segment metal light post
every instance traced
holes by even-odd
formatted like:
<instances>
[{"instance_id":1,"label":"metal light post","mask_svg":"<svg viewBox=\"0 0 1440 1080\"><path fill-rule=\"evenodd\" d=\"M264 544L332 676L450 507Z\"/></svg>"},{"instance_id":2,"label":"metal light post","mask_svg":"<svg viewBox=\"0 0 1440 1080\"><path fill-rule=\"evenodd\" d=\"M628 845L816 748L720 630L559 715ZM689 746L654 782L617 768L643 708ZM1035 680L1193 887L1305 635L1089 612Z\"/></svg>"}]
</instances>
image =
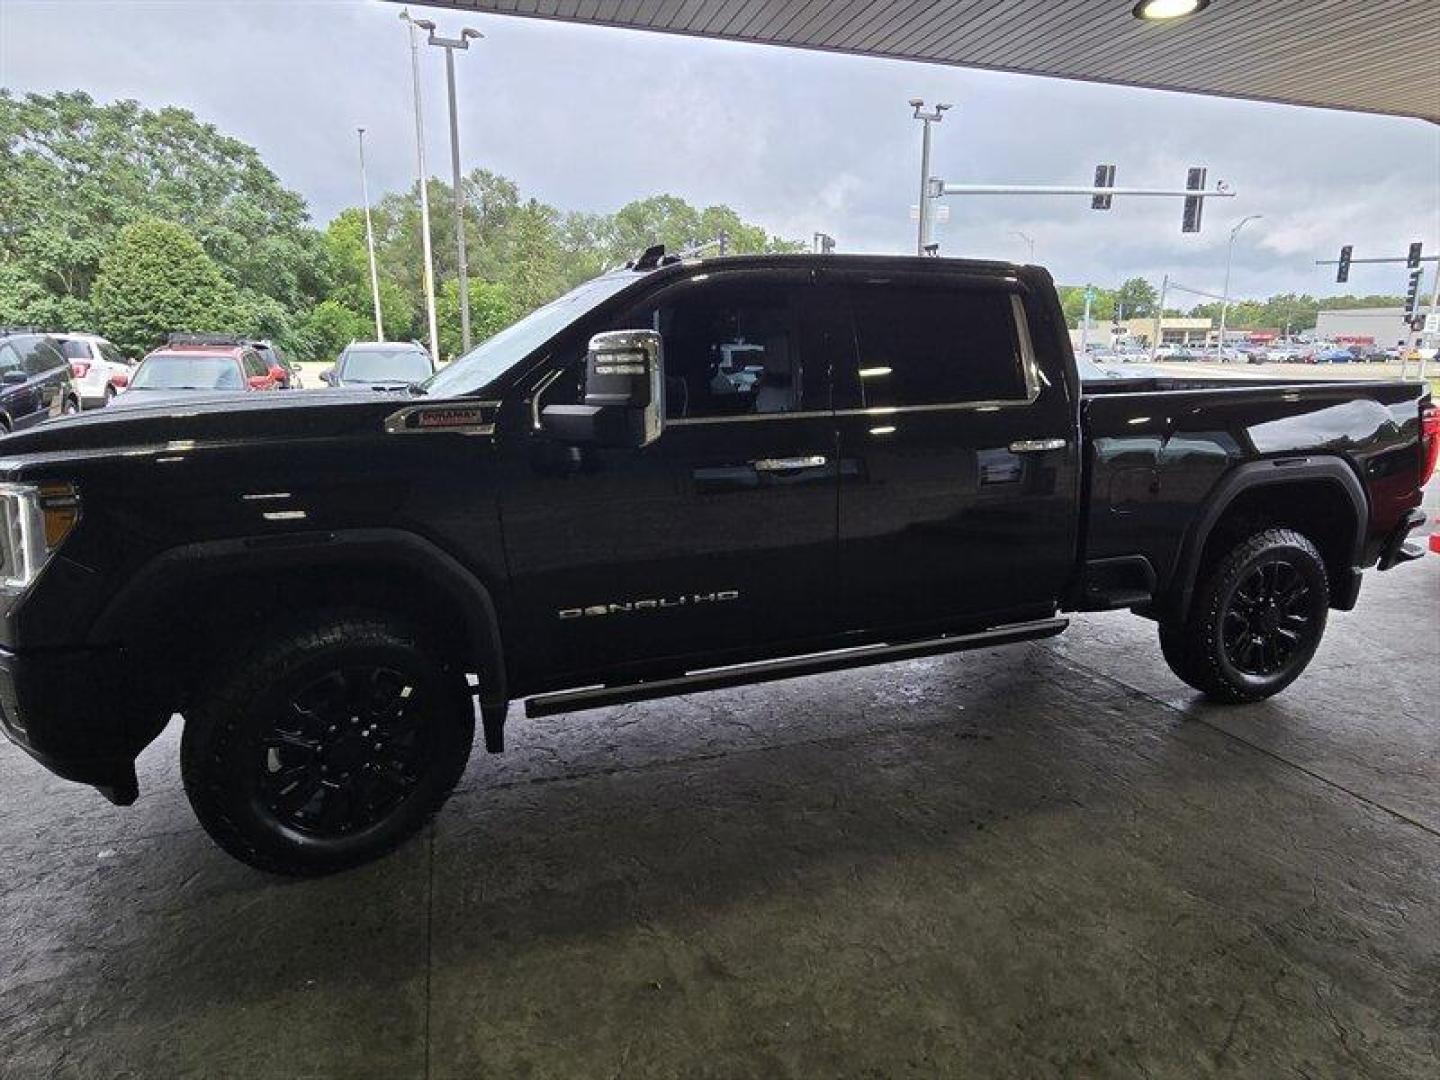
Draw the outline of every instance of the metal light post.
<instances>
[{"instance_id":1,"label":"metal light post","mask_svg":"<svg viewBox=\"0 0 1440 1080\"><path fill-rule=\"evenodd\" d=\"M406 8L399 15L408 25L411 52L417 151L417 169L419 181L422 224L423 276L426 299L429 335L429 349L433 361L439 360L438 326L436 312L432 246L431 241L427 177L424 149L421 90L419 71L419 47L415 32L417 28L434 31L434 23L428 20L414 20Z\"/></svg>"},{"instance_id":2,"label":"metal light post","mask_svg":"<svg viewBox=\"0 0 1440 1080\"><path fill-rule=\"evenodd\" d=\"M361 175L367 246L376 331L376 340L385 341L381 307L370 204L366 174L364 150L364 127L358 127L360 171Z\"/></svg>"},{"instance_id":3,"label":"metal light post","mask_svg":"<svg viewBox=\"0 0 1440 1080\"><path fill-rule=\"evenodd\" d=\"M1243 217L1231 230L1228 243L1226 269L1222 294L1222 304L1217 352L1217 359L1224 361L1225 336L1228 310L1230 283L1234 244L1238 234L1245 224L1252 220L1261 219L1263 215L1256 214Z\"/></svg>"},{"instance_id":4,"label":"metal light post","mask_svg":"<svg viewBox=\"0 0 1440 1080\"><path fill-rule=\"evenodd\" d=\"M1023 240L1028 246L1029 255L1028 260L1030 264L1034 264L1034 258L1035 240L1021 230L1012 230L1012 235L1016 236Z\"/></svg>"},{"instance_id":5,"label":"metal light post","mask_svg":"<svg viewBox=\"0 0 1440 1080\"><path fill-rule=\"evenodd\" d=\"M454 200L462 342L462 354L471 349L470 300L468 293L468 272L463 211L464 201L460 160L454 58L455 50L468 50L470 40L484 37L479 31L469 28L463 29L458 40L438 36L432 26L428 38L428 44L445 49L453 178Z\"/></svg>"},{"instance_id":6,"label":"metal light post","mask_svg":"<svg viewBox=\"0 0 1440 1080\"><path fill-rule=\"evenodd\" d=\"M908 101L914 111L914 118L922 121L923 129L918 222L916 255L924 256L930 243L928 205L930 201L930 183L929 178L932 123L939 123L943 118L943 113L952 107L948 104L939 103L928 113L923 111L925 102L919 98Z\"/></svg>"}]
</instances>

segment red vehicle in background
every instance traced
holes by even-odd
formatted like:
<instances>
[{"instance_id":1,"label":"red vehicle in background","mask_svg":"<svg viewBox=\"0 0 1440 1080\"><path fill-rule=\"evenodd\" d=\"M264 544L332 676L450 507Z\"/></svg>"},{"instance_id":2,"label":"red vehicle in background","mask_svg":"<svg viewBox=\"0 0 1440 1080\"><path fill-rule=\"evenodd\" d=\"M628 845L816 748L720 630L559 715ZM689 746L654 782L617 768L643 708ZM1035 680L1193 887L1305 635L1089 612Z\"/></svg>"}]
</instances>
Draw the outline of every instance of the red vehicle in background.
<instances>
[{"instance_id":1,"label":"red vehicle in background","mask_svg":"<svg viewBox=\"0 0 1440 1080\"><path fill-rule=\"evenodd\" d=\"M128 389L115 402L116 407L134 408L176 403L199 392L207 395L271 391L284 387L288 381L286 372L279 365L269 366L255 348L236 339L192 334L172 334L167 345L148 354L131 376Z\"/></svg>"}]
</instances>

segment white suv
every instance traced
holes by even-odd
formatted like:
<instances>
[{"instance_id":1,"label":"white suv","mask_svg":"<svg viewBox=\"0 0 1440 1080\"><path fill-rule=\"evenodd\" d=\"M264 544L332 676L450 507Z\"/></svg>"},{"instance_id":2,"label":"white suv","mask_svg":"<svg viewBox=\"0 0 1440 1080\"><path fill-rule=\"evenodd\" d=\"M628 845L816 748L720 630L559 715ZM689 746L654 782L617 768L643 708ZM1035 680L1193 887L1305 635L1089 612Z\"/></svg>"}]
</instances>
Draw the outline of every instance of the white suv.
<instances>
[{"instance_id":1,"label":"white suv","mask_svg":"<svg viewBox=\"0 0 1440 1080\"><path fill-rule=\"evenodd\" d=\"M70 364L75 387L80 394L83 408L106 407L127 385L134 366L115 345L102 337L85 333L59 333L52 335Z\"/></svg>"}]
</instances>

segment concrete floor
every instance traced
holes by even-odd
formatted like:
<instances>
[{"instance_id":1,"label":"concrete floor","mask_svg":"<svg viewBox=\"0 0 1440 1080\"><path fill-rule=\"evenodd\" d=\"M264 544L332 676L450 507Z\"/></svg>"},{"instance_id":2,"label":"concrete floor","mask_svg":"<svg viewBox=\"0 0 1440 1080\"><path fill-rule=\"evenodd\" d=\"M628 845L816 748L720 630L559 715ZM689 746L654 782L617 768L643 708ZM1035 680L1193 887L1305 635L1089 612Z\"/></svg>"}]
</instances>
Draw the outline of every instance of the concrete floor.
<instances>
[{"instance_id":1,"label":"concrete floor","mask_svg":"<svg viewBox=\"0 0 1440 1080\"><path fill-rule=\"evenodd\" d=\"M142 800L127 812L51 777L6 744L0 756L0 1076L136 1077L1063 1076L1434 1077L1440 1073L1440 556L1367 580L1359 611L1338 616L1311 672L1276 701L1233 710L1202 704L1162 666L1151 625L1124 615L1087 618L1056 641L512 726L510 754L475 758L461 788L428 835L382 863L335 879L297 883L268 879L224 857L194 825L179 787L173 729L142 757Z\"/></svg>"}]
</instances>

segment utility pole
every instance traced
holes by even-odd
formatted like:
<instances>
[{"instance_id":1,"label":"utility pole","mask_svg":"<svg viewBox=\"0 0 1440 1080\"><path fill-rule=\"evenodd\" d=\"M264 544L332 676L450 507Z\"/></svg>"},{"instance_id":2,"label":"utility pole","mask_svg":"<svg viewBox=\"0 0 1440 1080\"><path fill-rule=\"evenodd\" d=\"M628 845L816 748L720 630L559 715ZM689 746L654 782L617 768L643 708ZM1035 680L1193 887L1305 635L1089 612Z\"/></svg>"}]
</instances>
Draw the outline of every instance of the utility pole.
<instances>
[{"instance_id":1,"label":"utility pole","mask_svg":"<svg viewBox=\"0 0 1440 1080\"><path fill-rule=\"evenodd\" d=\"M468 353L471 347L470 302L468 291L468 270L463 210L465 201L463 193L459 144L454 55L456 50L468 50L470 40L484 37L479 31L465 27L458 39L439 37L432 27L428 37L428 44L444 49L445 53L449 108L449 116L458 271L458 283L461 321L462 353Z\"/></svg>"},{"instance_id":2,"label":"utility pole","mask_svg":"<svg viewBox=\"0 0 1440 1080\"><path fill-rule=\"evenodd\" d=\"M369 267L372 289L376 335L376 341L385 341L381 307L370 204L366 174L364 148L365 127L358 127L359 154Z\"/></svg>"},{"instance_id":3,"label":"utility pole","mask_svg":"<svg viewBox=\"0 0 1440 1080\"><path fill-rule=\"evenodd\" d=\"M1169 288L1169 278L1167 273L1162 279L1162 286L1156 308L1154 320L1154 326L1149 357L1151 362L1155 361L1156 351L1161 343L1163 328L1163 315L1165 302Z\"/></svg>"},{"instance_id":4,"label":"utility pole","mask_svg":"<svg viewBox=\"0 0 1440 1080\"><path fill-rule=\"evenodd\" d=\"M408 26L412 65L413 95L416 127L417 165L422 224L423 278L427 309L429 336L429 350L433 361L439 361L438 328L435 301L435 291L428 194L427 174L424 148L421 88L419 72L419 47L415 32L418 27L432 33L436 25L429 20L413 20L407 9L402 9L400 17Z\"/></svg>"},{"instance_id":5,"label":"utility pole","mask_svg":"<svg viewBox=\"0 0 1440 1080\"><path fill-rule=\"evenodd\" d=\"M1094 293L1093 286L1086 284L1084 296L1084 309L1081 332L1081 349L1082 355L1088 351L1090 324L1091 326L1091 310Z\"/></svg>"},{"instance_id":6,"label":"utility pole","mask_svg":"<svg viewBox=\"0 0 1440 1080\"><path fill-rule=\"evenodd\" d=\"M1255 214L1242 217L1232 229L1229 237L1224 285L1222 291L1222 302L1217 353L1217 359L1224 361L1224 351L1234 245L1237 237L1244 225L1250 221L1261 219L1263 215Z\"/></svg>"},{"instance_id":7,"label":"utility pole","mask_svg":"<svg viewBox=\"0 0 1440 1080\"><path fill-rule=\"evenodd\" d=\"M930 178L931 125L943 120L943 113L951 108L950 104L939 103L929 112L924 112L924 100L916 98L910 100L914 118L922 121L923 129L920 180L920 190L916 253L919 257L926 255L930 242L929 226Z\"/></svg>"}]
</instances>

